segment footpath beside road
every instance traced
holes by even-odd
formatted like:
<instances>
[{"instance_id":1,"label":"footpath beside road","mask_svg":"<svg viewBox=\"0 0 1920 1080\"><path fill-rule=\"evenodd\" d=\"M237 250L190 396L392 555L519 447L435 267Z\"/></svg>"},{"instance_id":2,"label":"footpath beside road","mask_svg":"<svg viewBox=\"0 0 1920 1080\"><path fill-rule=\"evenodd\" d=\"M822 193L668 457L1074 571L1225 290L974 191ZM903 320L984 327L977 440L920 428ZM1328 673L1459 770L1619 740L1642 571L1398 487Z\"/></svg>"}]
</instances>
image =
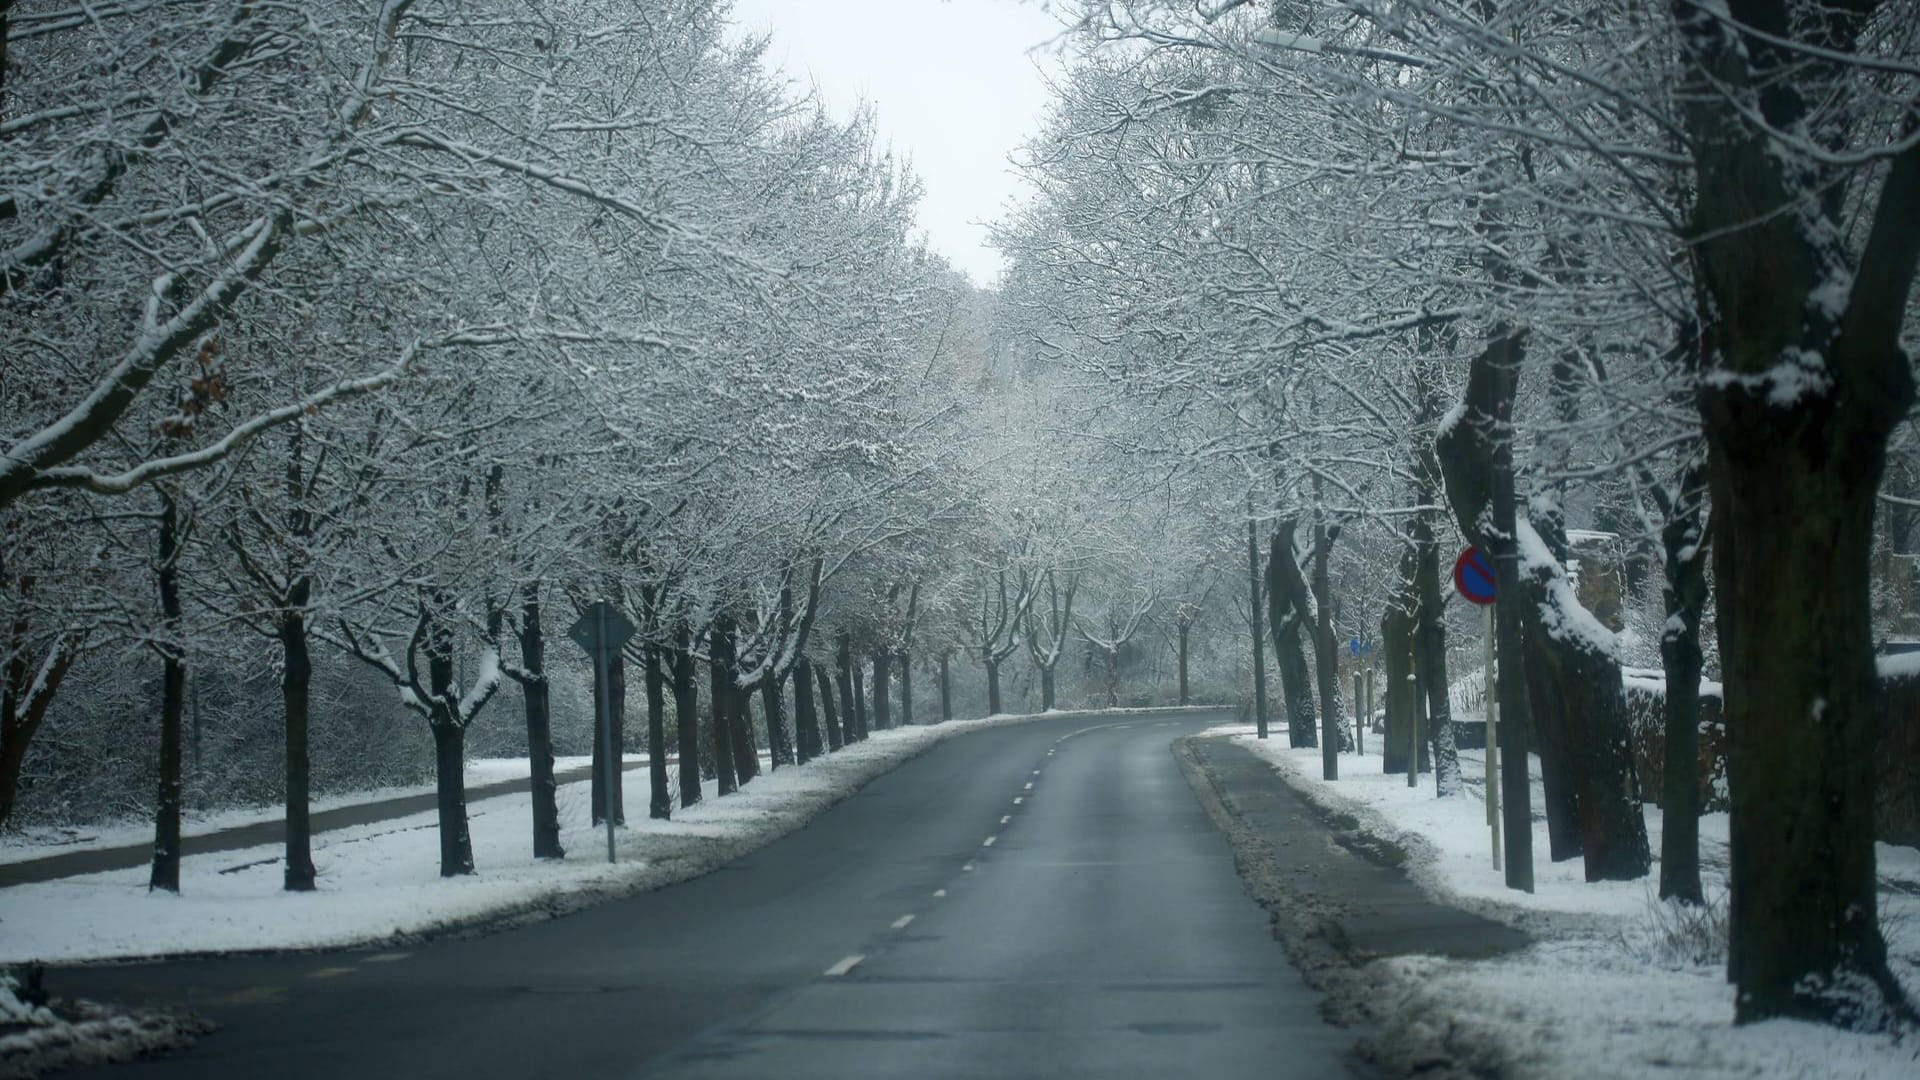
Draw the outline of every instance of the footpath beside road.
<instances>
[{"instance_id":1,"label":"footpath beside road","mask_svg":"<svg viewBox=\"0 0 1920 1080\"><path fill-rule=\"evenodd\" d=\"M74 851L0 864L0 888L51 881L74 876L134 868L148 863L153 857L153 844L149 842ZM313 812L310 817L311 831L316 834L397 819L436 809L436 795L430 791L420 794L393 797ZM274 818L182 838L183 858L284 843L285 819ZM529 791L530 777L469 785L466 789L467 802ZM555 770L556 783L564 785L592 778L591 765ZM646 769L647 760L624 761L624 772Z\"/></svg>"},{"instance_id":2,"label":"footpath beside road","mask_svg":"<svg viewBox=\"0 0 1920 1080\"><path fill-rule=\"evenodd\" d=\"M1531 939L1520 930L1430 898L1406 874L1407 853L1363 830L1356 819L1320 808L1301 796L1271 765L1227 738L1201 736L1177 740L1173 750L1199 801L1230 842L1242 881L1271 917L1274 933L1310 985L1327 996L1321 1008L1329 1020L1364 1030L1380 1025L1377 973L1368 965L1383 958L1414 955L1480 959L1526 948ZM1388 1045L1376 1037L1361 1040L1361 1056L1391 1074L1440 1078L1484 1075L1479 1047L1455 1044L1447 1031L1420 1032L1415 1043L1402 1028Z\"/></svg>"}]
</instances>

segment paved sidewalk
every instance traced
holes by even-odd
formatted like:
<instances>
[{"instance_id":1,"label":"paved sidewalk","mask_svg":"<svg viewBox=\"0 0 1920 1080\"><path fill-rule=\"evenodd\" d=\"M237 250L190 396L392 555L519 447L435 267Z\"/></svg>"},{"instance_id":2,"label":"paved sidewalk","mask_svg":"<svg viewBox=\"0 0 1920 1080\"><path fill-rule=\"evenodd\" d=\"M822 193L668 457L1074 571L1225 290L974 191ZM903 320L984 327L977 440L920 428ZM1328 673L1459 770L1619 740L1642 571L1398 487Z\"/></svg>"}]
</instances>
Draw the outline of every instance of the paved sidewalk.
<instances>
[{"instance_id":1,"label":"paved sidewalk","mask_svg":"<svg viewBox=\"0 0 1920 1080\"><path fill-rule=\"evenodd\" d=\"M68 877L137 867L150 863L153 851L151 840L140 844L82 850L0 864L0 887L43 882ZM309 823L313 834L386 821L436 809L436 794L400 796L313 812ZM279 818L182 838L182 858L284 843L285 821ZM530 790L530 777L467 786L467 802ZM591 765L555 770L556 783L565 784L591 779ZM623 762L625 772L647 769L647 760ZM646 795L640 792L642 813ZM670 768L677 760L670 757Z\"/></svg>"}]
</instances>

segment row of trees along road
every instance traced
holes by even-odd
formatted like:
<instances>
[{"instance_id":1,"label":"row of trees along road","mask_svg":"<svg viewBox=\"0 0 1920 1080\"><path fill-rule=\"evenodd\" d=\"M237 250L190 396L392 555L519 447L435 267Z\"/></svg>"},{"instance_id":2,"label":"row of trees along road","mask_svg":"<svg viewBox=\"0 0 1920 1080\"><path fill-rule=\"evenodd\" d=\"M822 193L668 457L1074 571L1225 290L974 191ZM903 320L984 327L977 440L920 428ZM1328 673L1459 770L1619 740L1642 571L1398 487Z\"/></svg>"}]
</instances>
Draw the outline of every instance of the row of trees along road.
<instances>
[{"instance_id":1,"label":"row of trees along road","mask_svg":"<svg viewBox=\"0 0 1920 1080\"><path fill-rule=\"evenodd\" d=\"M1668 783L1660 894L1698 903L1695 726L1703 659L1716 646L1725 683L1732 813L1730 973L1741 1022L1783 1015L1871 1028L1914 1015L1876 927L1873 833L1876 708L1870 555L1887 449L1912 404L1913 281L1920 236L1920 9L1905 0L1502 4L1128 0L1085 6L1046 128L1024 156L1040 197L1003 226L1019 326L1031 349L1106 384L1129 404L1133 449L1215 492L1213 506L1251 521L1252 618L1264 621L1293 738L1322 740L1328 778L1337 774L1336 606L1378 611L1395 727L1426 701L1443 798L1456 794L1441 575L1460 538L1490 552L1497 567L1507 883L1532 888L1527 753L1539 754L1553 859L1583 858L1589 880L1642 877L1651 868L1621 691L1622 641L1578 602L1568 571L1571 524L1617 531L1664 575Z\"/></svg>"},{"instance_id":2,"label":"row of trees along road","mask_svg":"<svg viewBox=\"0 0 1920 1080\"><path fill-rule=\"evenodd\" d=\"M766 72L760 42L731 35L720 0L516 4L338 0L288 7L210 0L89 7L0 2L5 81L0 90L0 534L0 825L112 809L63 803L62 776L150 777L155 831L152 886L178 891L182 811L270 792L285 803L285 888L316 888L309 810L318 774L336 791L387 779L412 726L431 740L443 875L475 873L462 770L470 732L516 704L532 772L532 852L563 857L553 749L584 725L577 651L554 636L598 600L616 605L639 629L606 680L614 739L595 758L625 748L628 688L644 703L650 814L658 818L778 768L861 741L871 729L955 714L953 680L977 669L997 713L1003 666L1028 656L1051 708L1062 658L1081 657L1107 703L1163 636L1184 675L1196 650L1203 686L1225 685L1210 554L1190 537L1188 504L1163 483L1117 502L1100 496L1102 446L1072 431L1083 389L1000 353L1010 340L998 307L912 237L916 181L878 145L869 115L835 120ZM246 768L199 775L202 694L237 716L216 748ZM624 817L623 779L594 770L592 818ZM354 724L368 772L331 760ZM938 708L914 700L914 670L936 673ZM158 722L131 739L114 721L122 707ZM150 729L155 760L121 767Z\"/></svg>"}]
</instances>

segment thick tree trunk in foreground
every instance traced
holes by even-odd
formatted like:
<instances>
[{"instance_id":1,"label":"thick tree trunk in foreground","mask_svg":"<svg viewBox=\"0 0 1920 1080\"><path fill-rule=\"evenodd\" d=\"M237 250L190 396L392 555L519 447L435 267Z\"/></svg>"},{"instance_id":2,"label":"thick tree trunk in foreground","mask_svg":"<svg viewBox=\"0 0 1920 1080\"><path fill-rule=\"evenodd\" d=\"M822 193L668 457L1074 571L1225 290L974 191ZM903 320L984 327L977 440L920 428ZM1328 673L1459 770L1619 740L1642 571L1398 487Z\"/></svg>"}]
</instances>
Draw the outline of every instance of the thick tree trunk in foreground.
<instances>
[{"instance_id":1,"label":"thick tree trunk in foreground","mask_svg":"<svg viewBox=\"0 0 1920 1080\"><path fill-rule=\"evenodd\" d=\"M519 635L522 675L518 681L522 690L530 767L533 840L533 853L536 858L563 858L564 849L561 843L551 730L550 686L544 672L544 640L538 584L531 582L523 586L522 617Z\"/></svg>"},{"instance_id":2,"label":"thick tree trunk in foreground","mask_svg":"<svg viewBox=\"0 0 1920 1080\"><path fill-rule=\"evenodd\" d=\"M1582 856L1584 848L1580 799L1579 770L1572 759L1576 742L1568 729L1579 720L1569 714L1575 705L1561 696L1563 677L1554 674L1553 646L1533 604L1525 600L1523 647L1525 653L1524 668L1528 682L1535 750L1540 760L1545 820L1548 826L1550 861L1561 862Z\"/></svg>"},{"instance_id":3,"label":"thick tree trunk in foreground","mask_svg":"<svg viewBox=\"0 0 1920 1080\"><path fill-rule=\"evenodd\" d=\"M1412 758L1412 742L1419 719L1419 687L1415 671L1415 632L1418 595L1414 579L1414 556L1409 552L1402 564L1402 584L1387 602L1381 625L1381 646L1385 685L1382 694L1386 718L1382 755L1382 769L1384 774L1405 774Z\"/></svg>"},{"instance_id":4,"label":"thick tree trunk in foreground","mask_svg":"<svg viewBox=\"0 0 1920 1080\"><path fill-rule=\"evenodd\" d=\"M440 873L443 878L471 874L475 870L464 795L464 728L456 724L431 724L435 747L436 781L436 805L440 846Z\"/></svg>"},{"instance_id":5,"label":"thick tree trunk in foreground","mask_svg":"<svg viewBox=\"0 0 1920 1080\"><path fill-rule=\"evenodd\" d=\"M734 649L732 620L725 615L714 618L708 632L708 653L710 662L711 732L719 795L733 793L737 788L733 757L732 725L731 716L734 709Z\"/></svg>"},{"instance_id":6,"label":"thick tree trunk in foreground","mask_svg":"<svg viewBox=\"0 0 1920 1080\"><path fill-rule=\"evenodd\" d=\"M312 671L304 609L311 583L303 579L292 588L287 611L282 615L278 629L283 658L281 686L283 702L285 755L285 826L283 887L289 891L312 891L315 887L316 872L311 857L309 727L310 684Z\"/></svg>"},{"instance_id":7,"label":"thick tree trunk in foreground","mask_svg":"<svg viewBox=\"0 0 1920 1080\"><path fill-rule=\"evenodd\" d=\"M696 675L696 663L691 651L691 630L683 620L677 620L674 629L674 643L669 655L680 759L679 770L680 803L682 808L691 807L701 800L702 790L700 769Z\"/></svg>"},{"instance_id":8,"label":"thick tree trunk in foreground","mask_svg":"<svg viewBox=\"0 0 1920 1080\"><path fill-rule=\"evenodd\" d=\"M149 887L179 893L182 785L182 759L185 665L176 640L181 616L178 564L180 533L179 511L173 499L163 494L158 541L158 583L166 640L159 646L163 661L161 730L155 824L155 840Z\"/></svg>"},{"instance_id":9,"label":"thick tree trunk in foreground","mask_svg":"<svg viewBox=\"0 0 1920 1080\"><path fill-rule=\"evenodd\" d=\"M803 655L798 658L793 670L794 704L798 763L803 765L822 753L822 739L814 699L812 663Z\"/></svg>"},{"instance_id":10,"label":"thick tree trunk in foreground","mask_svg":"<svg viewBox=\"0 0 1920 1080\"><path fill-rule=\"evenodd\" d=\"M1318 746L1317 711L1314 701L1311 676L1306 662L1300 631L1305 618L1305 586L1292 551L1293 523L1289 522L1271 537L1265 579L1270 628L1273 636L1282 696L1287 707L1289 746L1293 748Z\"/></svg>"},{"instance_id":11,"label":"thick tree trunk in foreground","mask_svg":"<svg viewBox=\"0 0 1920 1080\"><path fill-rule=\"evenodd\" d=\"M1264 740L1269 737L1269 726L1265 674L1264 641L1265 633L1262 614L1263 593L1256 523L1249 518L1247 536L1250 634L1254 700L1254 716L1257 738ZM1276 609L1270 622L1277 629L1281 624L1282 613ZM1274 540L1276 553L1280 550L1278 536ZM1271 602L1278 602L1276 597L1270 595L1264 598Z\"/></svg>"},{"instance_id":12,"label":"thick tree trunk in foreground","mask_svg":"<svg viewBox=\"0 0 1920 1080\"><path fill-rule=\"evenodd\" d=\"M1794 18L1775 0L1728 0L1726 22L1678 0L1673 11L1690 83L1679 97L1697 177L1691 226L1704 374L1696 394L1709 449L1714 569L1729 748L1731 889L1729 975L1737 985L1737 1022L1787 1016L1871 1029L1915 1014L1889 965L1877 915L1874 828L1878 707L1870 603L1872 520L1888 439L1915 400L1910 360L1900 345L1920 252L1920 119L1909 106L1878 194L1785 140L1862 137L1877 145L1828 147L1856 160L1881 147L1882 127L1827 122L1885 90L1821 56L1847 56L1879 15L1872 4L1823 6L1818 17ZM1845 238L1865 236L1856 261Z\"/></svg>"},{"instance_id":13,"label":"thick tree trunk in foreground","mask_svg":"<svg viewBox=\"0 0 1920 1080\"><path fill-rule=\"evenodd\" d=\"M670 819L673 802L669 778L665 729L664 677L660 648L648 643L643 651L644 677L647 710L650 786L649 816L653 819Z\"/></svg>"}]
</instances>

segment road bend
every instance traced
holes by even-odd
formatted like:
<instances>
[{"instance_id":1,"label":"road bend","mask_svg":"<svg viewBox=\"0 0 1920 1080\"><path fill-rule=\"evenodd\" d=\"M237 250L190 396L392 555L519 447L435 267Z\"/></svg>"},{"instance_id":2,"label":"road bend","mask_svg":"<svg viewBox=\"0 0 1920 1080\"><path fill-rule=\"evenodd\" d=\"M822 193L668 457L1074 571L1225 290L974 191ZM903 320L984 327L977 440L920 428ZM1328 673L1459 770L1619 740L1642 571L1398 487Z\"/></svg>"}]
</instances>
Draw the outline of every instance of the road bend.
<instances>
[{"instance_id":1,"label":"road bend","mask_svg":"<svg viewBox=\"0 0 1920 1080\"><path fill-rule=\"evenodd\" d=\"M714 1077L1325 1077L1345 1074L1351 1036L1318 1020L1315 998L1271 936L1267 917L1240 885L1229 849L1185 783L1169 743L1224 718L1193 714L1055 718L969 733L938 744L784 839L696 880L510 931L398 949L242 957L50 971L49 984L60 994L190 1006L222 1027L179 1055L100 1070L95 1075L175 1077Z\"/></svg>"}]
</instances>

